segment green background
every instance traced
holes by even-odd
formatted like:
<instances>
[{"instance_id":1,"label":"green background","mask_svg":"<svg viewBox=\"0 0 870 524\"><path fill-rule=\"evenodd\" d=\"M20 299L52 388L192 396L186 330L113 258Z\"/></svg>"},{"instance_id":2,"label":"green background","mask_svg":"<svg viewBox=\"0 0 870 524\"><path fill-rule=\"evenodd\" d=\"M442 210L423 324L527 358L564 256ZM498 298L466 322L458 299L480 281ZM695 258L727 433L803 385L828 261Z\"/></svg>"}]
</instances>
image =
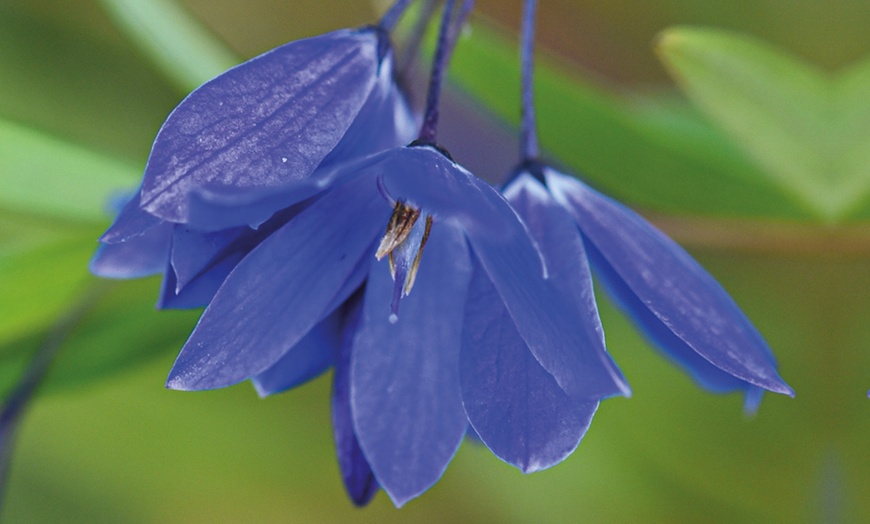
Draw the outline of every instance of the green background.
<instances>
[{"instance_id":1,"label":"green background","mask_svg":"<svg viewBox=\"0 0 870 524\"><path fill-rule=\"evenodd\" d=\"M159 281L105 282L88 275L86 265L108 222L106 199L136 185L158 126L186 92L224 68L289 40L371 22L386 6L347 0L186 0L22 1L0 2L0 386L10 391L30 357L57 328L59 315L73 312L57 362L20 426L1 517L11 522L870 522L870 459L865 445L870 432L870 132L870 5L863 1L540 0L538 94L542 146L553 159L638 209L684 245L721 281L771 344L796 398L767 395L756 417L745 417L739 397L709 395L646 346L626 320L599 296L609 348L633 387L633 398L605 400L580 448L561 465L526 477L477 444L465 442L440 483L399 511L380 493L369 508L356 510L344 495L331 441L328 375L291 392L262 400L248 383L213 392L181 393L162 388L171 362L197 318L197 312L154 312ZM512 127L518 119L515 31L521 3L517 0L479 0L472 27L457 49L442 137L457 159L495 180L517 159Z\"/></svg>"}]
</instances>

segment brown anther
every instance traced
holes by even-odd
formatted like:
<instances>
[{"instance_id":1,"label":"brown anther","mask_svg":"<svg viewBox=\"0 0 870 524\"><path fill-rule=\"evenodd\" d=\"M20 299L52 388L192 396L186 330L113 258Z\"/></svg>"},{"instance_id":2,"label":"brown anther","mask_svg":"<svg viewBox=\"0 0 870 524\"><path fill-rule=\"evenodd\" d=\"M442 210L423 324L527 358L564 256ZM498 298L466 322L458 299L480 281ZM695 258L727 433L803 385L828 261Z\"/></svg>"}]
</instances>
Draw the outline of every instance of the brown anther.
<instances>
[{"instance_id":1,"label":"brown anther","mask_svg":"<svg viewBox=\"0 0 870 524\"><path fill-rule=\"evenodd\" d=\"M390 254L407 238L420 214L420 210L408 205L401 200L397 200L391 217L387 225L386 231L381 241L376 253L376 257L379 261L386 255ZM394 264L391 256L391 270L394 271Z\"/></svg>"},{"instance_id":2,"label":"brown anther","mask_svg":"<svg viewBox=\"0 0 870 524\"><path fill-rule=\"evenodd\" d=\"M413 261L405 281L403 292L404 295L409 294L414 284L422 255L422 253L428 239L430 233L433 220L431 215L427 215L426 220L425 229L416 255Z\"/></svg>"}]
</instances>

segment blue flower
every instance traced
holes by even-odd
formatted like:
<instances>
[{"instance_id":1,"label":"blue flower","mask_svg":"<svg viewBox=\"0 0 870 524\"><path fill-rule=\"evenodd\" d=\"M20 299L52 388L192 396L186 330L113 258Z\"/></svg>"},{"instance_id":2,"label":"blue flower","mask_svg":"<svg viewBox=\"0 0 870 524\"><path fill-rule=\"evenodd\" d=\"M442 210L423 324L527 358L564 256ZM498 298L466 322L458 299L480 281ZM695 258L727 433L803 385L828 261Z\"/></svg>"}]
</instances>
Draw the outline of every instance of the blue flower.
<instances>
[{"instance_id":1,"label":"blue flower","mask_svg":"<svg viewBox=\"0 0 870 524\"><path fill-rule=\"evenodd\" d=\"M121 211L111 228L101 237L102 246L90 265L93 273L110 278L133 278L166 271L159 307L203 307L237 261L329 183L337 167L346 161L410 142L417 127L401 91L393 81L393 59L388 34L375 26L354 30L345 30L286 44L231 69L195 90L173 111L157 135L140 189Z\"/></svg>"},{"instance_id":2,"label":"blue flower","mask_svg":"<svg viewBox=\"0 0 870 524\"><path fill-rule=\"evenodd\" d=\"M334 415L340 459L350 491L364 501L375 479L399 506L422 492L439 479L470 425L495 454L529 472L552 465L567 456L580 441L599 399L628 392L623 378L604 350L600 332L575 321L583 305L545 276L546 268L524 225L499 194L431 146L413 146L386 151L340 170L332 187L247 254L223 282L179 356L169 376L167 387L187 390L223 387L252 377L263 394L286 388L315 375L332 363L335 367Z\"/></svg>"},{"instance_id":3,"label":"blue flower","mask_svg":"<svg viewBox=\"0 0 870 524\"><path fill-rule=\"evenodd\" d=\"M761 336L722 287L683 249L637 214L579 181L538 162L526 161L502 191L533 233L537 232L542 251L548 260L566 267L555 278L585 301L589 313L582 318L596 329L601 329L594 307L587 257L610 295L665 355L686 370L702 386L715 392L743 391L747 412L755 411L764 389L792 396L795 392L778 376L775 358Z\"/></svg>"}]
</instances>

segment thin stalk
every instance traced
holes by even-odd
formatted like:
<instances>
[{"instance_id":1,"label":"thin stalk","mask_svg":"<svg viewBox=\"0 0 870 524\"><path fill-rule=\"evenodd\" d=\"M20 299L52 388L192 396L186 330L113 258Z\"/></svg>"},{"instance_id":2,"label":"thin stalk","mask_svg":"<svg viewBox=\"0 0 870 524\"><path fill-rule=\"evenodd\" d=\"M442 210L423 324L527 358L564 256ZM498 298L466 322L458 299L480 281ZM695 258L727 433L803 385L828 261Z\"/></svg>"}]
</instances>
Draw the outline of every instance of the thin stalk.
<instances>
[{"instance_id":1,"label":"thin stalk","mask_svg":"<svg viewBox=\"0 0 870 524\"><path fill-rule=\"evenodd\" d=\"M533 70L534 54L535 23L537 4L537 0L525 0L522 24L520 57L521 61L522 105L520 148L521 161L532 160L536 159L539 154L536 117L534 101Z\"/></svg>"},{"instance_id":2,"label":"thin stalk","mask_svg":"<svg viewBox=\"0 0 870 524\"><path fill-rule=\"evenodd\" d=\"M435 144L437 135L437 129L440 112L440 96L443 84L443 80L459 34L459 30L472 10L474 4L474 0L465 0L456 21L453 20L454 0L446 0L442 18L429 86L423 124L417 141L420 143Z\"/></svg>"}]
</instances>

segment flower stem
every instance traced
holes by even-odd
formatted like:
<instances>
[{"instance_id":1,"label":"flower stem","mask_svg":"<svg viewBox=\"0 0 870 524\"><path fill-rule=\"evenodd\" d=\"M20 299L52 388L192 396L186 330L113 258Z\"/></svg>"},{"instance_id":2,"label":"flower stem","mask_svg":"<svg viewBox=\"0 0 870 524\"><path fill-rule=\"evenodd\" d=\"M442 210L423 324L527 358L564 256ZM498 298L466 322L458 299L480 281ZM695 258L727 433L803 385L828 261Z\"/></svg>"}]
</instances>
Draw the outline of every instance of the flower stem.
<instances>
[{"instance_id":1,"label":"flower stem","mask_svg":"<svg viewBox=\"0 0 870 524\"><path fill-rule=\"evenodd\" d=\"M391 31L409 5L411 4L413 0L397 0L383 16L377 25L388 32Z\"/></svg>"},{"instance_id":2,"label":"flower stem","mask_svg":"<svg viewBox=\"0 0 870 524\"><path fill-rule=\"evenodd\" d=\"M534 37L537 0L525 0L522 24L520 56L521 60L522 104L522 116L520 144L520 155L522 161L537 159L539 152L536 117L534 102L533 70L534 54Z\"/></svg>"},{"instance_id":3,"label":"flower stem","mask_svg":"<svg viewBox=\"0 0 870 524\"><path fill-rule=\"evenodd\" d=\"M456 21L452 21L455 0L446 0L443 13L430 80L424 119L417 142L427 144L435 144L436 140L439 115L440 97L444 76L457 40L461 28L473 8L474 0L465 0Z\"/></svg>"}]
</instances>

